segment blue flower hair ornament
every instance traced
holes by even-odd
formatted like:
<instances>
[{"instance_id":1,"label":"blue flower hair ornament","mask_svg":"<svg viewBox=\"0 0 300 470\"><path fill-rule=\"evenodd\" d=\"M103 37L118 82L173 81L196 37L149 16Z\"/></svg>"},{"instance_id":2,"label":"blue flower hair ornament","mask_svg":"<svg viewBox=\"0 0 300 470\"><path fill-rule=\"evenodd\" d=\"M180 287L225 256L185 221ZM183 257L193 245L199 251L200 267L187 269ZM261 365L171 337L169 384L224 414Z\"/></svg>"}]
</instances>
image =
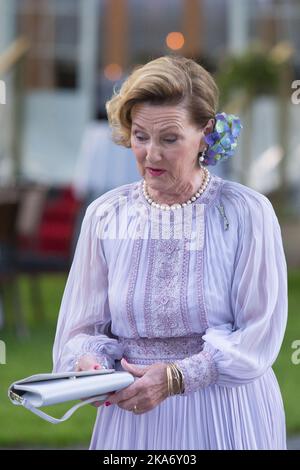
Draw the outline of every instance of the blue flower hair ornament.
<instances>
[{"instance_id":1,"label":"blue flower hair ornament","mask_svg":"<svg viewBox=\"0 0 300 470\"><path fill-rule=\"evenodd\" d=\"M235 115L222 112L215 115L215 124L213 132L205 135L205 141L208 145L207 150L203 154L202 163L205 165L216 165L218 161L227 159L232 157L237 146L237 140L242 128L240 119Z\"/></svg>"}]
</instances>

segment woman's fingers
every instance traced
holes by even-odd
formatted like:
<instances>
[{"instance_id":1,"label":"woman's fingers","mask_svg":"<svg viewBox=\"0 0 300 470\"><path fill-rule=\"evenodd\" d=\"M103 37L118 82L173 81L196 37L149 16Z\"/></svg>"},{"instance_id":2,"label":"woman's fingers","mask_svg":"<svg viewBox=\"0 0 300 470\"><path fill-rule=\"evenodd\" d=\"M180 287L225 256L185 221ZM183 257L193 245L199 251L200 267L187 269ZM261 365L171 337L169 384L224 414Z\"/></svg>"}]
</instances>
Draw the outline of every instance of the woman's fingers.
<instances>
[{"instance_id":1,"label":"woman's fingers","mask_svg":"<svg viewBox=\"0 0 300 470\"><path fill-rule=\"evenodd\" d=\"M122 358L121 363L122 367L127 371L137 377L141 377L146 373L149 368L148 366L140 367L133 364L128 363L126 359L124 358Z\"/></svg>"},{"instance_id":2,"label":"woman's fingers","mask_svg":"<svg viewBox=\"0 0 300 470\"><path fill-rule=\"evenodd\" d=\"M91 403L91 405L98 408L99 407L103 405L105 403L98 401Z\"/></svg>"},{"instance_id":3,"label":"woman's fingers","mask_svg":"<svg viewBox=\"0 0 300 470\"><path fill-rule=\"evenodd\" d=\"M86 371L99 370L103 369L103 367L97 360L93 355L87 354L82 356L81 356L77 362L75 370L76 371L80 372L81 371ZM91 403L91 405L98 408L99 406L103 405L103 402L98 401L94 401L96 402ZM85 399L81 399L82 402Z\"/></svg>"},{"instance_id":4,"label":"woman's fingers","mask_svg":"<svg viewBox=\"0 0 300 470\"><path fill-rule=\"evenodd\" d=\"M125 401L122 401L118 403L118 406L122 409L129 411L138 411L140 412L142 408L142 406L138 404L137 400L129 400Z\"/></svg>"},{"instance_id":5,"label":"woman's fingers","mask_svg":"<svg viewBox=\"0 0 300 470\"><path fill-rule=\"evenodd\" d=\"M76 371L84 371L95 370L99 370L103 369L103 367L97 360L94 356L90 354L86 354L86 355L81 356L77 362L76 367Z\"/></svg>"},{"instance_id":6,"label":"woman's fingers","mask_svg":"<svg viewBox=\"0 0 300 470\"><path fill-rule=\"evenodd\" d=\"M137 381L130 385L125 388L108 395L107 400L112 404L118 404L123 401L125 402L134 398L140 391L140 387L137 379Z\"/></svg>"}]
</instances>

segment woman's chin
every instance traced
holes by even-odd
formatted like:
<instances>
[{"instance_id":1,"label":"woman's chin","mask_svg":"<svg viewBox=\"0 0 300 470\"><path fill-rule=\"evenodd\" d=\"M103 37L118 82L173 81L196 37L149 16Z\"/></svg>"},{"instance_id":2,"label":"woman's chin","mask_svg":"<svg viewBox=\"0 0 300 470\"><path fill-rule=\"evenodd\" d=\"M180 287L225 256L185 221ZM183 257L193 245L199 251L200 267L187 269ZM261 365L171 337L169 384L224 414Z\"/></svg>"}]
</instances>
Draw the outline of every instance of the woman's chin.
<instances>
[{"instance_id":1,"label":"woman's chin","mask_svg":"<svg viewBox=\"0 0 300 470\"><path fill-rule=\"evenodd\" d=\"M165 184L159 181L153 181L153 179L149 178L145 178L146 183L147 187L148 188L154 190L159 190L157 191L163 190L166 186Z\"/></svg>"}]
</instances>

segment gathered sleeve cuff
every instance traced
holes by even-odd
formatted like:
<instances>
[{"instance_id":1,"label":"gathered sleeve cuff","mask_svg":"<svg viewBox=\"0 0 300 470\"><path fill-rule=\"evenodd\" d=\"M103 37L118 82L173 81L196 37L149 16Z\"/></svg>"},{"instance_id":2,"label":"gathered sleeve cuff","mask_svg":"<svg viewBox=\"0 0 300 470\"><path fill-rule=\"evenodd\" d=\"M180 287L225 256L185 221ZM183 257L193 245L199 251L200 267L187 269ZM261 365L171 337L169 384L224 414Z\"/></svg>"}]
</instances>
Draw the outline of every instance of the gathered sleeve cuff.
<instances>
[{"instance_id":1,"label":"gathered sleeve cuff","mask_svg":"<svg viewBox=\"0 0 300 470\"><path fill-rule=\"evenodd\" d=\"M89 335L87 334L77 334L67 342L63 350L62 359L60 367L62 371L68 371L75 370L78 362L80 358L87 355L92 357L105 368L110 369L115 368L115 361L121 359L123 354L122 348L117 340L109 337L104 334Z\"/></svg>"},{"instance_id":2,"label":"gathered sleeve cuff","mask_svg":"<svg viewBox=\"0 0 300 470\"><path fill-rule=\"evenodd\" d=\"M204 346L200 353L176 362L183 373L186 393L214 384L229 387L234 387L254 381L265 373L273 364L280 350L286 326L288 306L287 287L287 269L280 227L272 205L266 197L246 187L236 183L234 187L227 189L222 197L229 219L230 227L233 227L231 214L234 206L238 222L238 245L235 255L230 296L233 322L209 327L203 336Z\"/></svg>"},{"instance_id":3,"label":"gathered sleeve cuff","mask_svg":"<svg viewBox=\"0 0 300 470\"><path fill-rule=\"evenodd\" d=\"M190 357L174 362L179 368L182 373L183 377L184 387L184 395L189 393L208 386L217 382L218 373L217 369L216 364L211 353L203 350L199 353Z\"/></svg>"}]
</instances>

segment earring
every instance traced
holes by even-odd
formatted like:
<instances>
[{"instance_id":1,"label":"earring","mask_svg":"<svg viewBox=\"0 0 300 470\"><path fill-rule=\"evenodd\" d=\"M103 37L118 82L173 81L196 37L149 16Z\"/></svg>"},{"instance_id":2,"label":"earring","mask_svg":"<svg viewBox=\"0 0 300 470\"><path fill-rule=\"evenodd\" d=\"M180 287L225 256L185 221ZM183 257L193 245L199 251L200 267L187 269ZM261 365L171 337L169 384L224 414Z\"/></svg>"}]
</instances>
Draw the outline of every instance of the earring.
<instances>
[{"instance_id":1,"label":"earring","mask_svg":"<svg viewBox=\"0 0 300 470\"><path fill-rule=\"evenodd\" d=\"M200 154L199 152L199 157L198 162L199 160L199 164L201 167L203 160L204 162L206 151L206 149L204 149Z\"/></svg>"}]
</instances>

